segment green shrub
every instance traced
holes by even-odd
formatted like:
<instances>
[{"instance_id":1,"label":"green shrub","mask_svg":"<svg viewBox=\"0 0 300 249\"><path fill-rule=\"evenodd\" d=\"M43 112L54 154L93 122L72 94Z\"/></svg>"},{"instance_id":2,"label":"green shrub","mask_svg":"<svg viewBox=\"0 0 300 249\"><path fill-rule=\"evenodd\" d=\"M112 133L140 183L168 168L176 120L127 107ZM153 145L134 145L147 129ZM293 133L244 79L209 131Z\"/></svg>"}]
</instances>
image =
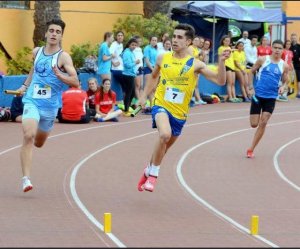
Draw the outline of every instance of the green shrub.
<instances>
[{"instance_id":1,"label":"green shrub","mask_svg":"<svg viewBox=\"0 0 300 249\"><path fill-rule=\"evenodd\" d=\"M19 75L28 74L30 71L33 63L32 58L32 49L28 47L24 47L18 51L15 58L9 59L6 58L3 52L0 52L0 57L4 59L7 66L7 75Z\"/></svg>"},{"instance_id":2,"label":"green shrub","mask_svg":"<svg viewBox=\"0 0 300 249\"><path fill-rule=\"evenodd\" d=\"M152 18L144 18L140 16L128 16L123 19L119 18L113 26L113 32L115 33L120 30L125 33L124 40L124 47L127 42L133 35L137 35L143 38L143 47L149 44L149 38L152 36L157 36L159 40L164 33L168 32L171 38L175 27L179 23L176 21L174 21L165 15L160 13L156 13Z\"/></svg>"},{"instance_id":3,"label":"green shrub","mask_svg":"<svg viewBox=\"0 0 300 249\"><path fill-rule=\"evenodd\" d=\"M90 42L88 42L86 43L77 45L75 44L71 46L71 50L70 56L72 57L73 63L75 68L78 68L83 67L84 61L85 58L89 55L96 55L97 57L98 51L98 45L91 46Z\"/></svg>"}]
</instances>

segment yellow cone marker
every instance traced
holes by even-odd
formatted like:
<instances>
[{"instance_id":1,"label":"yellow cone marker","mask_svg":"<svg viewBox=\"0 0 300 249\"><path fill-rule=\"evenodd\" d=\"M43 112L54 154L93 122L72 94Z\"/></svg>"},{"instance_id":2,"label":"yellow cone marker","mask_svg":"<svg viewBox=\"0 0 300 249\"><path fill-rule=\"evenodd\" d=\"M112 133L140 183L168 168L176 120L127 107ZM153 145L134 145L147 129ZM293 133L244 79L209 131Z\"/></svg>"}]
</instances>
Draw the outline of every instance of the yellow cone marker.
<instances>
[{"instance_id":1,"label":"yellow cone marker","mask_svg":"<svg viewBox=\"0 0 300 249\"><path fill-rule=\"evenodd\" d=\"M259 217L255 215L254 214L251 218L251 232L250 230L251 235L257 235L258 233Z\"/></svg>"},{"instance_id":2,"label":"yellow cone marker","mask_svg":"<svg viewBox=\"0 0 300 249\"><path fill-rule=\"evenodd\" d=\"M104 213L104 232L107 233L111 233L111 213Z\"/></svg>"}]
</instances>

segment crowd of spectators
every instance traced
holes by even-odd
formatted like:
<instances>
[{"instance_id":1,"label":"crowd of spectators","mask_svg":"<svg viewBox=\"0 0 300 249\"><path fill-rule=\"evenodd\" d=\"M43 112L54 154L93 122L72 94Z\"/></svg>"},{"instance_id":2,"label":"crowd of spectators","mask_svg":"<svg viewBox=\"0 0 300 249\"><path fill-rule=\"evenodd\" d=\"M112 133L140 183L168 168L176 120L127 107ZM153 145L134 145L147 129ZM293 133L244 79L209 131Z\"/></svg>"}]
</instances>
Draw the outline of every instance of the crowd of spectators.
<instances>
[{"instance_id":1,"label":"crowd of spectators","mask_svg":"<svg viewBox=\"0 0 300 249\"><path fill-rule=\"evenodd\" d=\"M71 123L87 123L93 120L100 122L107 121L117 121L120 115L129 117L134 109L145 85L150 80L150 76L159 54L172 51L172 41L169 33L164 33L160 39L154 35L149 38L149 43L143 47L142 38L138 36L132 37L124 47L124 31L114 32L105 32L103 40L99 45L98 56L90 55L85 58L85 68L96 73L96 76L88 79L88 90L71 87L62 94L62 105L57 114L58 122ZM264 36L259 38L256 34L249 37L249 32L244 30L240 39L234 45L230 33L222 37L218 51L219 55L226 49L231 48L232 52L230 58L225 61L226 71L226 88L227 92L226 101L232 103L251 102L253 84L255 75L250 72L259 56L271 55L270 37ZM293 33L285 42L282 58L290 67L289 82L297 81L298 91L296 97L300 99L300 44L297 43L298 39L297 34ZM212 41L201 36L196 36L189 48L190 55L206 64L210 64ZM13 99L11 108L7 108L12 115L5 119L20 122L22 113L22 96L17 96ZM208 103L202 99L197 83L193 97L193 106ZM121 85L123 100L118 103L116 99L116 94L111 88L111 82ZM292 89L287 89L283 95L278 96L277 101L288 101L288 94L292 93ZM240 85L241 96L236 95L236 80ZM150 111L152 104L153 92L148 97Z\"/></svg>"}]
</instances>

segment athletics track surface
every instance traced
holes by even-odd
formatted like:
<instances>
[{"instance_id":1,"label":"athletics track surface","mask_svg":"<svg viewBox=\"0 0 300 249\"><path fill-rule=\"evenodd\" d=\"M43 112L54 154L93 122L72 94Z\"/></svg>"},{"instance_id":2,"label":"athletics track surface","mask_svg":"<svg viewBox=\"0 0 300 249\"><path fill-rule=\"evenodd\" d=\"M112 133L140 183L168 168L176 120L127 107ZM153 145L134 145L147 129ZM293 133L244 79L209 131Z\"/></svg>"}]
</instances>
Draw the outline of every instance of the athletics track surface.
<instances>
[{"instance_id":1,"label":"athletics track surface","mask_svg":"<svg viewBox=\"0 0 300 249\"><path fill-rule=\"evenodd\" d=\"M144 167L151 155L154 142L157 138L157 131L151 128L150 116L140 114L135 118L122 117L118 123L95 123L77 125L56 123L50 138L42 149L34 148L32 173L31 177L34 189L26 194L21 191L21 170L19 160L19 154L22 137L21 125L16 123L1 123L0 163L1 169L0 210L0 247L298 247L300 243L300 182L299 159L300 137L300 100L295 99L285 103L277 102L275 111L269 122L266 132L256 150L254 159L246 159L245 153L252 140L254 131L249 124L249 103L226 103L193 107L182 135L170 150L164 159L157 184L153 193L137 191L136 185ZM112 214L112 233L104 234L103 229L103 215L106 211ZM259 215L259 231L257 237L249 234L251 215Z\"/></svg>"}]
</instances>

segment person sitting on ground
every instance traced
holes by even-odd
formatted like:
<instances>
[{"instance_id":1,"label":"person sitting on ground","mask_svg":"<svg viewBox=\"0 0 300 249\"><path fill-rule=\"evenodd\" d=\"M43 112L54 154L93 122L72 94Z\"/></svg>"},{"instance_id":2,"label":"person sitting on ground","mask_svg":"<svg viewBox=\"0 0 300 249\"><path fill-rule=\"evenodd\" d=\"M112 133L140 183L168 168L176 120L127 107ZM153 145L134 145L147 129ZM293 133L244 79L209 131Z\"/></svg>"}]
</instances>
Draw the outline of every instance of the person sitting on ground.
<instances>
[{"instance_id":1,"label":"person sitting on ground","mask_svg":"<svg viewBox=\"0 0 300 249\"><path fill-rule=\"evenodd\" d=\"M94 120L98 122L111 121L118 122L118 121L117 117L121 115L123 111L119 109L115 106L116 102L116 93L112 90L111 89L111 80L109 79L104 79L100 88L95 97L95 102L96 114Z\"/></svg>"},{"instance_id":2,"label":"person sitting on ground","mask_svg":"<svg viewBox=\"0 0 300 249\"><path fill-rule=\"evenodd\" d=\"M89 123L91 119L89 113L87 109L87 103L88 99L87 94L84 90L81 89L81 82L79 86L80 87L72 87L72 86L62 94L62 108L59 109L57 117L60 123L76 123L80 124L85 123Z\"/></svg>"},{"instance_id":3,"label":"person sitting on ground","mask_svg":"<svg viewBox=\"0 0 300 249\"><path fill-rule=\"evenodd\" d=\"M88 107L91 118L93 118L94 117L96 113L95 106L95 96L96 94L99 90L98 82L96 78L92 77L88 79L88 90L86 91L88 98Z\"/></svg>"},{"instance_id":4,"label":"person sitting on ground","mask_svg":"<svg viewBox=\"0 0 300 249\"><path fill-rule=\"evenodd\" d=\"M11 121L14 122L22 122L22 117L24 104L22 103L22 99L23 95L17 95L13 97L10 109L11 115Z\"/></svg>"}]
</instances>

